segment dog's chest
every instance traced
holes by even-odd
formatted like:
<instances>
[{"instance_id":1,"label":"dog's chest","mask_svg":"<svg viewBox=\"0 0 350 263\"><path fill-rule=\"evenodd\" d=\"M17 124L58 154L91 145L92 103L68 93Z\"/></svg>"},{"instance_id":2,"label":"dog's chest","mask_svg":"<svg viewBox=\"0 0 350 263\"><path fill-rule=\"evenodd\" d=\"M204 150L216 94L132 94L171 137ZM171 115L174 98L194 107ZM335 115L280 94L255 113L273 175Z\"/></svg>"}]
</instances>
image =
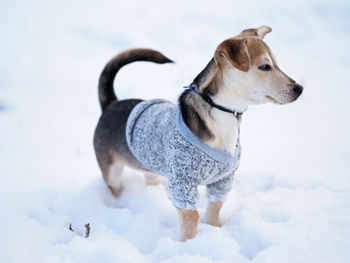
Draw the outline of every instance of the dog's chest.
<instances>
[{"instance_id":1,"label":"dog's chest","mask_svg":"<svg viewBox=\"0 0 350 263\"><path fill-rule=\"evenodd\" d=\"M233 155L235 152L238 145L239 133L239 124L240 126L239 120L232 115L224 112L220 112L214 109L212 112L213 119L209 122L209 126L210 130L214 132L214 138L211 139L205 142L213 147L229 153Z\"/></svg>"}]
</instances>

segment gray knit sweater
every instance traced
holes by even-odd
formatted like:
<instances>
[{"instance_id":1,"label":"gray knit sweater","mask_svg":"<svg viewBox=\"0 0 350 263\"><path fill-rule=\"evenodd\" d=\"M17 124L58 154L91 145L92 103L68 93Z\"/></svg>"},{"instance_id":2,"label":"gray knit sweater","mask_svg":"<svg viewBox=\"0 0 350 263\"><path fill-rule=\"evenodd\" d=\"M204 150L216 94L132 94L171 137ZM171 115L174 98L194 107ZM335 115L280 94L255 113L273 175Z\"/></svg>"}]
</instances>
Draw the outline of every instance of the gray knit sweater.
<instances>
[{"instance_id":1,"label":"gray knit sweater","mask_svg":"<svg viewBox=\"0 0 350 263\"><path fill-rule=\"evenodd\" d=\"M240 156L240 147L239 143L234 156L228 153L214 148L204 143L197 137L192 132L183 121L179 107L168 101L157 99L142 102L135 106L128 118L126 129L126 136L129 147L136 158L144 167L168 178L169 194L175 206L182 209L195 209L198 196L198 185L206 185L207 189L207 196L210 201L223 201L231 189L234 173L238 167Z\"/></svg>"}]
</instances>

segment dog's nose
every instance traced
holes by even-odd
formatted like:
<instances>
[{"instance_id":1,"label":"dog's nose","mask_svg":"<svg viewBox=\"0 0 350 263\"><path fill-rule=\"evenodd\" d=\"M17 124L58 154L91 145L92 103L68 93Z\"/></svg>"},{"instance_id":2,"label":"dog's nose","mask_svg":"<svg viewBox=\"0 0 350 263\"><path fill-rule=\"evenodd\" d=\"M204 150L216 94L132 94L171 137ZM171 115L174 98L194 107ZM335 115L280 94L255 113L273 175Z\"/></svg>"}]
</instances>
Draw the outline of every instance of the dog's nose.
<instances>
[{"instance_id":1,"label":"dog's nose","mask_svg":"<svg viewBox=\"0 0 350 263\"><path fill-rule=\"evenodd\" d=\"M302 94L303 90L303 86L299 85L300 84L295 84L293 87L293 91L297 94L299 95Z\"/></svg>"}]
</instances>

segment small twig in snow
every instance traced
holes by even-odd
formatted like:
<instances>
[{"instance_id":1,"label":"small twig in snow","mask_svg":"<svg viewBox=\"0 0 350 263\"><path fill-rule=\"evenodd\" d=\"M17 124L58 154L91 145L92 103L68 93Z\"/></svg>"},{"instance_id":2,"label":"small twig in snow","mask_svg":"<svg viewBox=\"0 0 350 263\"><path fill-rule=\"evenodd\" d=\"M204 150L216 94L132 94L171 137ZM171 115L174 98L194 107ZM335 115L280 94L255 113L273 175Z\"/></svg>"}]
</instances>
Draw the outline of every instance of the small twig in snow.
<instances>
[{"instance_id":1,"label":"small twig in snow","mask_svg":"<svg viewBox=\"0 0 350 263\"><path fill-rule=\"evenodd\" d=\"M86 224L85 225L86 230L85 237L86 238L88 238L90 234L90 224L88 223Z\"/></svg>"},{"instance_id":2,"label":"small twig in snow","mask_svg":"<svg viewBox=\"0 0 350 263\"><path fill-rule=\"evenodd\" d=\"M88 238L89 237L91 228L89 223L88 223L84 225L86 230L85 234L85 238ZM69 226L69 230L76 233L72 227L72 225L70 222Z\"/></svg>"}]
</instances>

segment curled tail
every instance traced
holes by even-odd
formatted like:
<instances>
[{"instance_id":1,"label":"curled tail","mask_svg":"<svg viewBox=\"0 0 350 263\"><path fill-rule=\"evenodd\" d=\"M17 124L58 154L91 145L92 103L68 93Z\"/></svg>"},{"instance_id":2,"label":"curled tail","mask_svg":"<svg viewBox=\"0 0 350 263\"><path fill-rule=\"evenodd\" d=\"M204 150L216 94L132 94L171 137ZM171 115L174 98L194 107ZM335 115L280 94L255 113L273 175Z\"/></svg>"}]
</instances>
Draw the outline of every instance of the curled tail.
<instances>
[{"instance_id":1,"label":"curled tail","mask_svg":"<svg viewBox=\"0 0 350 263\"><path fill-rule=\"evenodd\" d=\"M120 68L127 64L137 61L148 61L161 64L165 63L174 62L169 59L159 52L151 49L141 48L131 49L120 53L114 57L107 63L102 72L100 76L98 88L99 99L102 110L103 111L112 101L117 100L114 90L113 83L116 75Z\"/></svg>"}]
</instances>

